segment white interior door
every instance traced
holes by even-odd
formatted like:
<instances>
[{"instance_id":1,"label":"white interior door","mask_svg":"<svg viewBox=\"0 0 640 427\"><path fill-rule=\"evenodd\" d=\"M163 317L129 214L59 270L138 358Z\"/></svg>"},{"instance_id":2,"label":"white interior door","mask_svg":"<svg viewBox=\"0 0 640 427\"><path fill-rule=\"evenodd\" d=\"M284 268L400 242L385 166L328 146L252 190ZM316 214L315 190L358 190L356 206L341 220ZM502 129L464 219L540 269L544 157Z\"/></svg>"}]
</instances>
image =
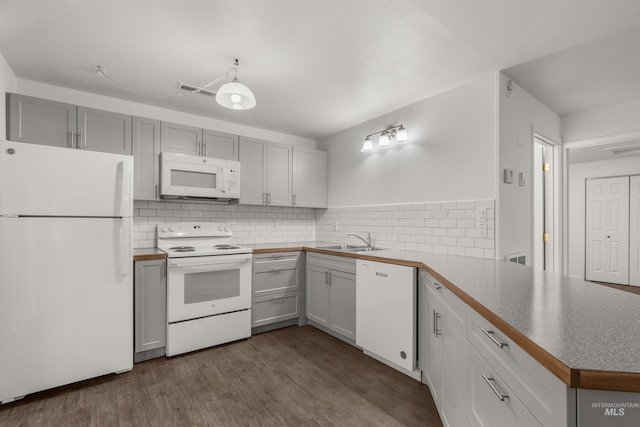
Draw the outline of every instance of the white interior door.
<instances>
[{"instance_id":1,"label":"white interior door","mask_svg":"<svg viewBox=\"0 0 640 427\"><path fill-rule=\"evenodd\" d=\"M629 237L630 241L629 246L629 284L635 286L640 286L640 175L630 176L630 195L629 199L630 207L630 228Z\"/></svg>"},{"instance_id":2,"label":"white interior door","mask_svg":"<svg viewBox=\"0 0 640 427\"><path fill-rule=\"evenodd\" d=\"M609 178L588 179L586 183L586 280L598 281L621 284L629 284L629 176Z\"/></svg>"}]
</instances>

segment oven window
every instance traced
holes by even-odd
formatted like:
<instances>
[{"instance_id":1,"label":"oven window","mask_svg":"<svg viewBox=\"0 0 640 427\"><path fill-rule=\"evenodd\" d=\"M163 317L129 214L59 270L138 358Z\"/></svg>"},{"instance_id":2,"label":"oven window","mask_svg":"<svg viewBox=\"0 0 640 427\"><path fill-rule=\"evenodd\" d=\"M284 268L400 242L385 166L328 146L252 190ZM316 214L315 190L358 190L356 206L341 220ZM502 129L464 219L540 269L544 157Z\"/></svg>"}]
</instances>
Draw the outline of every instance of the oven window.
<instances>
[{"instance_id":1,"label":"oven window","mask_svg":"<svg viewBox=\"0 0 640 427\"><path fill-rule=\"evenodd\" d=\"M171 185L175 186L201 188L216 188L217 179L217 175L214 173L197 172L172 169L171 172Z\"/></svg>"},{"instance_id":2,"label":"oven window","mask_svg":"<svg viewBox=\"0 0 640 427\"><path fill-rule=\"evenodd\" d=\"M184 279L185 283L184 290L184 304L190 304L221 300L240 296L240 269L234 269L228 270L185 274Z\"/></svg>"}]
</instances>

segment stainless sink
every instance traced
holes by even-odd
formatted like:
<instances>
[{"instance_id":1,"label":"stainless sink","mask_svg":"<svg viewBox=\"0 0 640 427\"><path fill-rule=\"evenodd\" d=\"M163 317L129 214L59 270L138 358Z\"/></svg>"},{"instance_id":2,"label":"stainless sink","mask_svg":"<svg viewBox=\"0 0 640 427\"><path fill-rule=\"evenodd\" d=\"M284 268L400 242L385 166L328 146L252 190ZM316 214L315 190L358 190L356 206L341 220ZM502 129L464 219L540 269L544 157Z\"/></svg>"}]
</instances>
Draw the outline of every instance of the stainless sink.
<instances>
[{"instance_id":1,"label":"stainless sink","mask_svg":"<svg viewBox=\"0 0 640 427\"><path fill-rule=\"evenodd\" d=\"M343 251L362 252L374 251L383 249L384 248L376 247L361 246L351 245L332 245L330 246L324 246L318 247L318 249L339 250Z\"/></svg>"}]
</instances>

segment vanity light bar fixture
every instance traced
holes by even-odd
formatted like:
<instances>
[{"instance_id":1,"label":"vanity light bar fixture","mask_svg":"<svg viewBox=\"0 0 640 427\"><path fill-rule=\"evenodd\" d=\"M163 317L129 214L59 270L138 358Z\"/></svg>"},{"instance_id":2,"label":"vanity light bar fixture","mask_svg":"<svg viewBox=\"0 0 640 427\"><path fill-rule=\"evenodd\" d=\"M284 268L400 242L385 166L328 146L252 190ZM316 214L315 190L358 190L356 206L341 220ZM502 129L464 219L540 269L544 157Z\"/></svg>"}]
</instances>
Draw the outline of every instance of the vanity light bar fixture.
<instances>
[{"instance_id":1,"label":"vanity light bar fixture","mask_svg":"<svg viewBox=\"0 0 640 427\"><path fill-rule=\"evenodd\" d=\"M395 126L391 126L383 130L375 132L366 136L362 146L361 152L367 153L368 152L373 152L375 149L374 143L371 137L375 135L380 134L378 141L377 148L387 148L391 146L394 140L399 143L408 142L408 133L402 124Z\"/></svg>"}]
</instances>

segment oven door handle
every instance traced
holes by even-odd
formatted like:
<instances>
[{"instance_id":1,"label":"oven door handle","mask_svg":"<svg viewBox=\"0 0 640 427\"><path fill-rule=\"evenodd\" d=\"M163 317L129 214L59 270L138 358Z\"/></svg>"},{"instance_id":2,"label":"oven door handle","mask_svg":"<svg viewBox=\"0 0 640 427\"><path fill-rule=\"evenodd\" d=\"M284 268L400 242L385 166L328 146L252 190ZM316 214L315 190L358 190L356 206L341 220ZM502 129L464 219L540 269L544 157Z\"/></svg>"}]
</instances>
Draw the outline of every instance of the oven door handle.
<instances>
[{"instance_id":1,"label":"oven door handle","mask_svg":"<svg viewBox=\"0 0 640 427\"><path fill-rule=\"evenodd\" d=\"M210 267L211 270L218 270L227 269L230 267L244 264L251 261L252 257L250 256L239 259L229 260L212 261L211 259L205 260L188 259L180 260L170 260L169 265L170 268L188 267Z\"/></svg>"}]
</instances>

